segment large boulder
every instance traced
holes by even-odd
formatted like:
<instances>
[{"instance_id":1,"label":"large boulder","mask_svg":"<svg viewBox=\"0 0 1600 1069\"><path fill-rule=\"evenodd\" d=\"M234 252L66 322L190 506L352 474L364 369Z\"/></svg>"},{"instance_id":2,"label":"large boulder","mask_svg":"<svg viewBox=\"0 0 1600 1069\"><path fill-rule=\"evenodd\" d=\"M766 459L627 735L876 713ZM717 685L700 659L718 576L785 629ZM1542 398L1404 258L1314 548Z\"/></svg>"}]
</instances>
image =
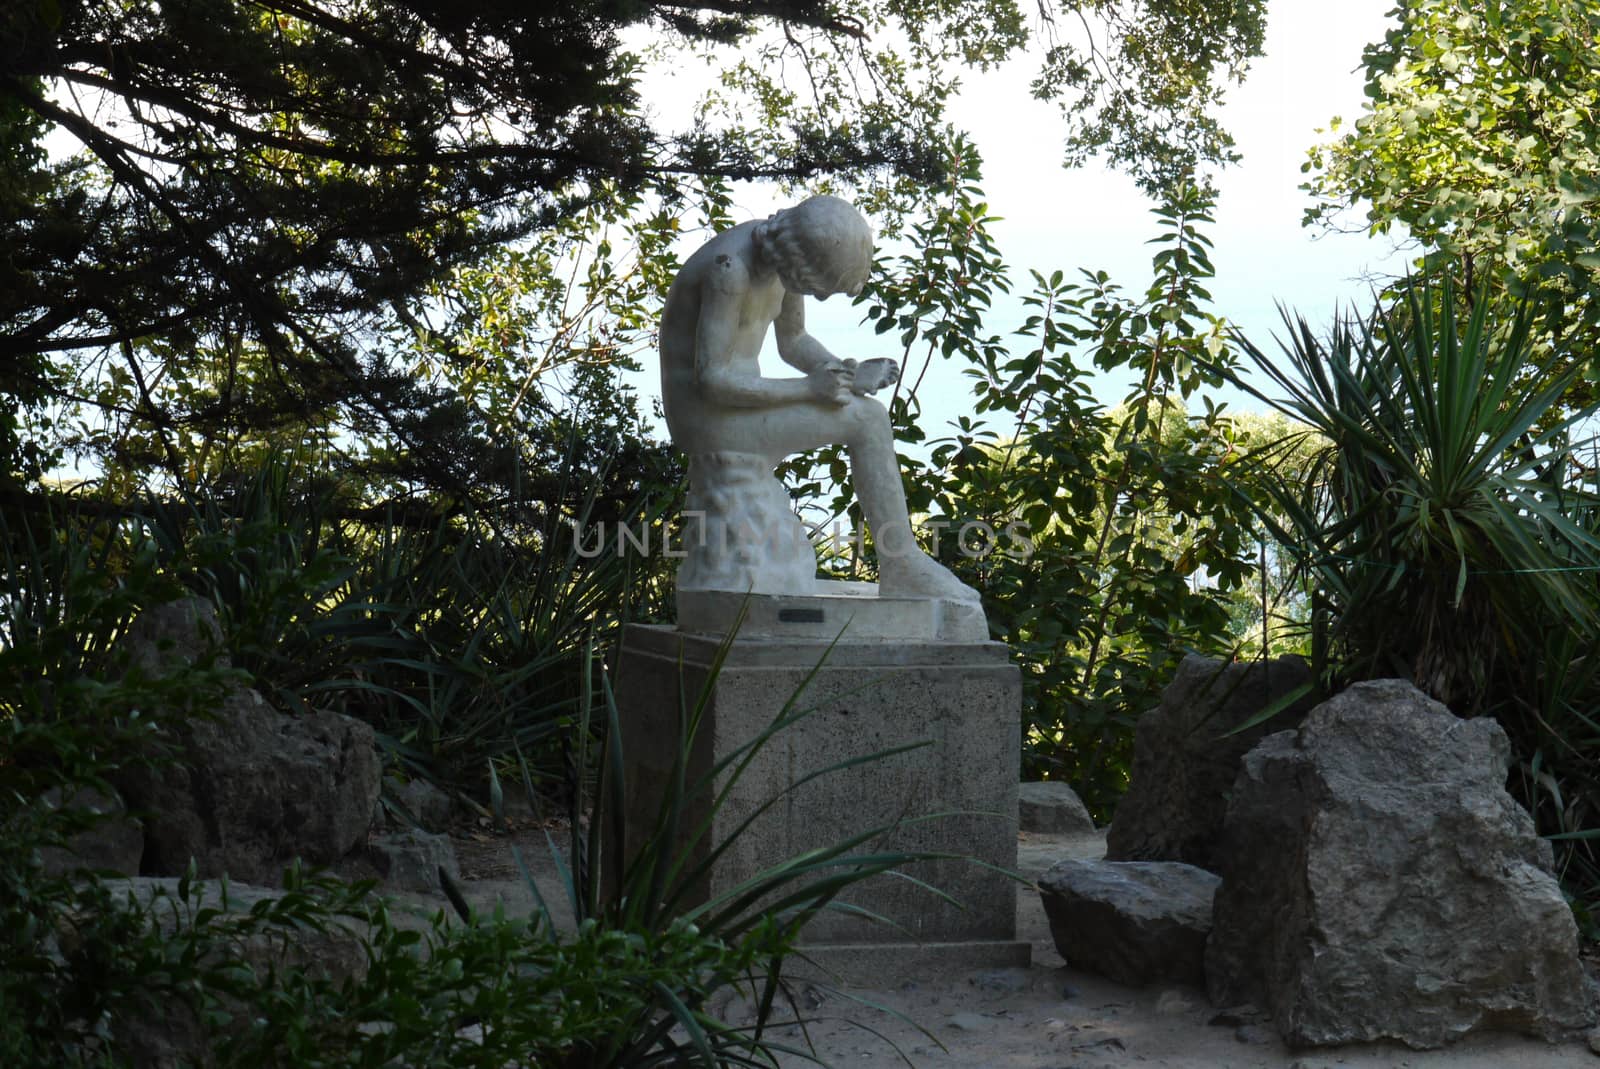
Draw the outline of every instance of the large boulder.
<instances>
[{"instance_id":1,"label":"large boulder","mask_svg":"<svg viewBox=\"0 0 1600 1069\"><path fill-rule=\"evenodd\" d=\"M1131 986L1176 982L1203 986L1204 949L1212 920L1213 898L1219 883L1218 877L1193 866L1169 862L1117 862L1070 858L1057 863L1039 878L1038 885L1056 947L1068 964Z\"/></svg>"},{"instance_id":2,"label":"large boulder","mask_svg":"<svg viewBox=\"0 0 1600 1069\"><path fill-rule=\"evenodd\" d=\"M290 717L272 708L253 690L233 686L216 705L171 724L167 760L152 764L135 763L117 773L117 785L128 806L146 821L141 872L146 875L181 875L193 858L202 877L227 874L243 882L278 884L283 867L296 856L319 866L333 863L363 840L372 818L380 789L381 766L372 728L358 720L323 710ZM215 639L215 617L207 604L191 599L145 613L130 631L131 661L149 672L166 672L204 656Z\"/></svg>"},{"instance_id":3,"label":"large boulder","mask_svg":"<svg viewBox=\"0 0 1600 1069\"><path fill-rule=\"evenodd\" d=\"M1184 659L1157 708L1141 717L1137 725L1130 789L1119 803L1107 837L1107 858L1115 860L1168 860L1211 869L1229 794L1241 758L1266 734L1297 726L1314 703L1308 694L1268 721L1230 735L1288 693L1311 682L1311 671L1303 658L1289 657L1250 663L1228 663L1192 655Z\"/></svg>"},{"instance_id":4,"label":"large boulder","mask_svg":"<svg viewBox=\"0 0 1600 1069\"><path fill-rule=\"evenodd\" d=\"M276 884L286 863L297 856L317 866L333 863L357 845L367 832L378 796L381 769L371 726L338 714L319 710L291 717L274 710L252 689L232 691L213 714L191 716L176 729L174 762L123 771L119 784L129 805L145 817L144 875L180 875L194 858L201 876L229 875L244 882Z\"/></svg>"},{"instance_id":5,"label":"large boulder","mask_svg":"<svg viewBox=\"0 0 1600 1069\"><path fill-rule=\"evenodd\" d=\"M1218 1004L1250 1002L1269 1008L1279 1032L1293 1046L1393 1039L1418 1048L1437 1047L1475 1029L1505 1029L1551 1037L1592 1023L1591 994L1579 961L1577 927L1551 872L1551 847L1537 836L1531 819L1504 790L1510 748L1503 730L1490 719L1461 720L1402 680L1360 683L1315 709L1297 731L1274 734L1247 755L1233 790L1218 858L1222 878L1206 960L1209 993Z\"/></svg>"}]
</instances>

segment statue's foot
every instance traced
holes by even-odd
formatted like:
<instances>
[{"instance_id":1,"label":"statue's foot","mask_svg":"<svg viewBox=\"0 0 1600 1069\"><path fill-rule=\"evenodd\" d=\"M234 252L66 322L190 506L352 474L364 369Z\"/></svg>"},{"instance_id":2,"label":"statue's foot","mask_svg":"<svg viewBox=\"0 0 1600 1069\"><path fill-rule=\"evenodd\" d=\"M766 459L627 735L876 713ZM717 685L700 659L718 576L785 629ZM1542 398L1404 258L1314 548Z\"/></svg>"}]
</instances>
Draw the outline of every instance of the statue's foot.
<instances>
[{"instance_id":1,"label":"statue's foot","mask_svg":"<svg viewBox=\"0 0 1600 1069\"><path fill-rule=\"evenodd\" d=\"M899 557L879 559L879 591L881 595L911 597L933 597L972 602L980 602L979 593L959 580L952 572L927 555L918 552Z\"/></svg>"}]
</instances>

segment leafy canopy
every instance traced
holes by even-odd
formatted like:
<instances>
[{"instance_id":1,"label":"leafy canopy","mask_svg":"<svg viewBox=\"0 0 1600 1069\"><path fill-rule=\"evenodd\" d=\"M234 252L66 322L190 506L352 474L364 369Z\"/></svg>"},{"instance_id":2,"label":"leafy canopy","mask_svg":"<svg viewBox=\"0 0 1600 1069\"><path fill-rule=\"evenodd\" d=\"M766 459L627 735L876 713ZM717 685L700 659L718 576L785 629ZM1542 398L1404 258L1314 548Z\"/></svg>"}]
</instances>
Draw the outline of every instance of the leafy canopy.
<instances>
[{"instance_id":1,"label":"leafy canopy","mask_svg":"<svg viewBox=\"0 0 1600 1069\"><path fill-rule=\"evenodd\" d=\"M1462 259L1470 272L1521 291L1540 290L1555 302L1558 315L1592 330L1600 314L1591 295L1600 277L1600 225L1591 209L1600 191L1600 126L1594 119L1600 100L1600 3L1595 0L1406 0L1395 9L1399 20L1382 41L1366 50L1368 110L1349 130L1334 120L1335 139L1313 149L1305 169L1314 175L1306 187L1318 198L1307 222L1332 223L1340 211L1362 203L1371 230L1386 233L1399 223L1446 259Z\"/></svg>"},{"instance_id":2,"label":"leafy canopy","mask_svg":"<svg viewBox=\"0 0 1600 1069\"><path fill-rule=\"evenodd\" d=\"M1228 138L1204 115L1222 80L1259 51L1262 0L1164 0L1130 11L1091 0L1024 8L1014 0L577 0L545 5L482 0L18 0L0 15L0 243L0 392L95 405L105 357L123 365L129 386L112 403L155 422L224 415L262 427L354 404L419 455L440 399L415 387L392 351L393 326L423 293L601 199L649 194L671 207L688 182L881 176L907 196L940 173L943 108L965 67L995 64L1028 43L1031 17L1053 43L1038 91L1065 96L1071 157L1104 150L1155 189L1177 173L1228 156ZM640 94L645 62L685 64L698 57L717 65L721 87L690 119L667 129ZM203 395L187 412L150 393L176 364ZM1055 29L1079 18L1096 31L1074 45ZM210 354L212 367L192 368L196 354Z\"/></svg>"}]
</instances>

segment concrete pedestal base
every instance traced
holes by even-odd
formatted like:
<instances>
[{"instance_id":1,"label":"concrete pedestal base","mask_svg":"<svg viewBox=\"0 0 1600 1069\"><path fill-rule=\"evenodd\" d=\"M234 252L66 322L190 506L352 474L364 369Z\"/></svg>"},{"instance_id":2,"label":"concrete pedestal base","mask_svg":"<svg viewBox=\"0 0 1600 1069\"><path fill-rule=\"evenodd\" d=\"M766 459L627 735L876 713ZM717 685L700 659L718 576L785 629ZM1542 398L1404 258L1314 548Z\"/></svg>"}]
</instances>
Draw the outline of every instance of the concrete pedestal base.
<instances>
[{"instance_id":1,"label":"concrete pedestal base","mask_svg":"<svg viewBox=\"0 0 1600 1069\"><path fill-rule=\"evenodd\" d=\"M765 801L782 796L720 856L702 893L716 894L782 861L880 826L894 825L884 836L857 849L953 852L1004 870L1015 869L1020 742L1020 676L998 643L872 642L829 648L824 640L738 640L732 644L707 704L690 767L690 779L767 728L820 662L795 707L815 711L782 731L757 755L712 821L710 842L719 844ZM827 912L810 922L802 939L825 968L832 962L853 972L879 948L885 961L933 956L980 967L1026 964L1029 945L1016 941L1015 882L999 872L967 861L937 860L908 865L906 873L954 898L953 905L910 880L881 874L845 892L839 899L887 918L887 925L844 912ZM632 625L626 631L616 674L632 810L629 815L629 850L653 827L678 743L680 707L690 708L706 684L720 641L667 628ZM898 746L923 742L929 745L822 776L790 791L807 773ZM706 813L705 798L685 824L694 827Z\"/></svg>"}]
</instances>

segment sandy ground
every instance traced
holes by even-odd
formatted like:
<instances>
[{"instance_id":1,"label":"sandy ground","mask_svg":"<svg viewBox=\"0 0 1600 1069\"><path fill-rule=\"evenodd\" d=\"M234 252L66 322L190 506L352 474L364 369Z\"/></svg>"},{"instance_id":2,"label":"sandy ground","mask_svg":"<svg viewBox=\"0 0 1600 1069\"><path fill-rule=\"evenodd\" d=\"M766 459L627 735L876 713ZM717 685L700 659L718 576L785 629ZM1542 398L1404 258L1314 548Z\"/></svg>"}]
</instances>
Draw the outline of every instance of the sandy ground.
<instances>
[{"instance_id":1,"label":"sandy ground","mask_svg":"<svg viewBox=\"0 0 1600 1069\"><path fill-rule=\"evenodd\" d=\"M821 1060L840 1069L897 1065L936 1069L1228 1069L1600 1069L1600 1059L1582 1039L1560 1044L1511 1035L1473 1036L1445 1050L1420 1052L1389 1044L1289 1051L1266 1021L1212 1008L1201 990L1189 988L1134 989L1067 967L1055 949L1037 891L1018 885L1019 938L1032 942L1031 968L882 976L868 987L832 988L802 981L795 992L811 1023L803 1036L794 1026L780 1032L785 1042L804 1047L809 1039ZM516 841L549 902L562 898L540 834L526 827L510 836L470 832L455 839L470 899L482 907L500 900L513 915L532 903L509 852ZM1019 871L1033 879L1061 858L1103 856L1102 836L1050 836L1024 833L1019 842ZM737 1000L718 1008L736 1022L744 1008ZM795 1055L784 1066L814 1064Z\"/></svg>"}]
</instances>

